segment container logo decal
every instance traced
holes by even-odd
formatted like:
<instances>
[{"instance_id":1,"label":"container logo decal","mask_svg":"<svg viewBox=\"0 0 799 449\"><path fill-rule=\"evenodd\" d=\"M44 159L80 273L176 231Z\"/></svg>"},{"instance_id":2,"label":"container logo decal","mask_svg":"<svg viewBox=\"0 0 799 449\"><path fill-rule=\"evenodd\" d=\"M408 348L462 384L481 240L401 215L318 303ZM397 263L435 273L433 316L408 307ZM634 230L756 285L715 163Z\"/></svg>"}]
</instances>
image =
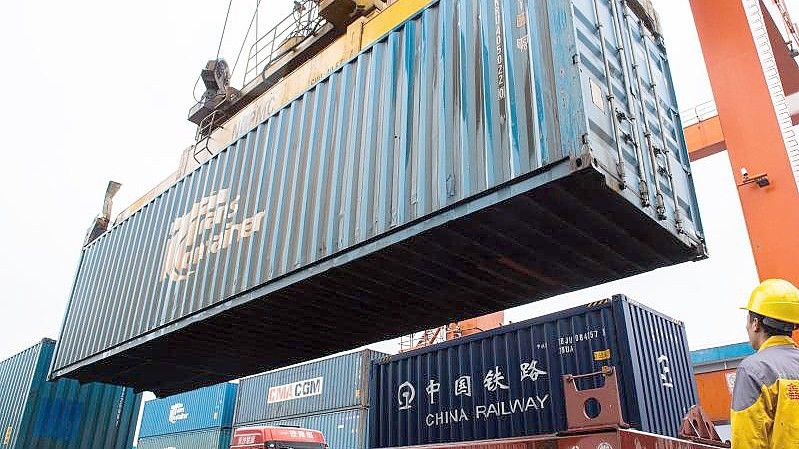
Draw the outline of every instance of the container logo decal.
<instances>
[{"instance_id":1,"label":"container logo decal","mask_svg":"<svg viewBox=\"0 0 799 449\"><path fill-rule=\"evenodd\" d=\"M416 393L415 387L409 382L405 382L399 386L398 392L398 396L399 410L407 410L411 409Z\"/></svg>"},{"instance_id":2,"label":"container logo decal","mask_svg":"<svg viewBox=\"0 0 799 449\"><path fill-rule=\"evenodd\" d=\"M315 378L269 388L267 402L269 404L276 403L303 398L321 395L323 386L323 376Z\"/></svg>"},{"instance_id":3,"label":"container logo decal","mask_svg":"<svg viewBox=\"0 0 799 449\"><path fill-rule=\"evenodd\" d=\"M186 411L185 407L183 403L176 403L170 407L168 421L173 424L177 423L179 421L184 420L189 418L189 414Z\"/></svg>"},{"instance_id":4,"label":"container logo decal","mask_svg":"<svg viewBox=\"0 0 799 449\"><path fill-rule=\"evenodd\" d=\"M240 196L231 200L230 189L222 189L193 203L188 213L175 219L171 225L167 240L162 263L161 280L164 281L168 279L174 282L186 280L194 272L193 268L206 258L228 248L235 241L242 241L261 231L264 212L259 212L237 223L236 218L239 211Z\"/></svg>"},{"instance_id":5,"label":"container logo decal","mask_svg":"<svg viewBox=\"0 0 799 449\"><path fill-rule=\"evenodd\" d=\"M661 385L666 388L673 388L674 384L672 379L672 375L671 371L669 358L665 355L661 355L657 360L658 365L660 369L660 377Z\"/></svg>"},{"instance_id":6,"label":"container logo decal","mask_svg":"<svg viewBox=\"0 0 799 449\"><path fill-rule=\"evenodd\" d=\"M13 426L9 426L6 430L3 443L4 445L8 445L10 442L13 430Z\"/></svg>"},{"instance_id":7,"label":"container logo decal","mask_svg":"<svg viewBox=\"0 0 799 449\"><path fill-rule=\"evenodd\" d=\"M595 361L605 361L611 359L611 349L606 349L608 350L596 351L593 353L593 357Z\"/></svg>"},{"instance_id":8,"label":"container logo decal","mask_svg":"<svg viewBox=\"0 0 799 449\"><path fill-rule=\"evenodd\" d=\"M730 372L728 373L727 373L725 377L726 377L727 386L730 393L731 394L733 394L735 382L736 380L736 372Z\"/></svg>"},{"instance_id":9,"label":"container logo decal","mask_svg":"<svg viewBox=\"0 0 799 449\"><path fill-rule=\"evenodd\" d=\"M461 407L449 410L435 411L431 410L424 419L428 427L447 425L463 421L480 420L487 420L515 414L544 409L550 401L549 394L504 399L473 404L473 407ZM502 391L511 390L510 383L511 379L506 376L506 370L499 366L495 366L482 375L483 398L489 393L495 395ZM519 364L520 372L519 381L523 383L526 381L534 383L548 373L539 367L536 359ZM397 396L400 411L412 410L417 388L411 382L404 382L398 387ZM456 378L451 388L454 395L472 398L476 393L473 389L472 375L463 375ZM443 387L437 379L431 378L424 389L428 396L430 410L436 404Z\"/></svg>"}]
</instances>

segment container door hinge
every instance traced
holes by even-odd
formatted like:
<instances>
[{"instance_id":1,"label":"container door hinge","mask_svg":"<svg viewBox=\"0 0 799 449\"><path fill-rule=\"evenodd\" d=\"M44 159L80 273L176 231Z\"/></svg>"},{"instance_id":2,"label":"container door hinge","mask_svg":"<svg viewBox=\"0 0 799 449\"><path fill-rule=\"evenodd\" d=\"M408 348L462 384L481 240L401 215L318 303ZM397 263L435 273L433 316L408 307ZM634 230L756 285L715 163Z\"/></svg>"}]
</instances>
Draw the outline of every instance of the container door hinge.
<instances>
[{"instance_id":1,"label":"container door hinge","mask_svg":"<svg viewBox=\"0 0 799 449\"><path fill-rule=\"evenodd\" d=\"M651 203L649 195L649 188L648 183L645 179L641 178L639 180L639 195L642 207L650 207Z\"/></svg>"},{"instance_id":2,"label":"container door hinge","mask_svg":"<svg viewBox=\"0 0 799 449\"><path fill-rule=\"evenodd\" d=\"M657 216L659 220L663 220L667 219L667 217L664 197L660 192L656 196L656 210Z\"/></svg>"},{"instance_id":3,"label":"container door hinge","mask_svg":"<svg viewBox=\"0 0 799 449\"><path fill-rule=\"evenodd\" d=\"M623 161L619 161L616 165L617 171L619 178L619 189L623 190L627 188L626 181L625 165Z\"/></svg>"}]
</instances>

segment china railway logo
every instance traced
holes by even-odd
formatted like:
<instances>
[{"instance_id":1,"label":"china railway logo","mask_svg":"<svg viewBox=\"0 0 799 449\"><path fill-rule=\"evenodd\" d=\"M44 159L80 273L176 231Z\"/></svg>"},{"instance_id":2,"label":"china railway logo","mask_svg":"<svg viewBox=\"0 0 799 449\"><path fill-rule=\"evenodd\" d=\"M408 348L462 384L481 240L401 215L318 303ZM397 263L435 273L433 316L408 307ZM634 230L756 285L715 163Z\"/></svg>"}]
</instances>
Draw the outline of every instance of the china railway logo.
<instances>
[{"instance_id":1,"label":"china railway logo","mask_svg":"<svg viewBox=\"0 0 799 449\"><path fill-rule=\"evenodd\" d=\"M226 249L235 241L242 241L261 231L264 212L259 212L238 222L236 220L240 207L240 197L231 200L230 189L222 189L201 199L192 205L188 213L175 219L171 225L167 240L162 263L161 280L164 281L168 279L174 282L186 280L203 260Z\"/></svg>"},{"instance_id":2,"label":"china railway logo","mask_svg":"<svg viewBox=\"0 0 799 449\"><path fill-rule=\"evenodd\" d=\"M399 410L407 410L411 409L416 394L415 387L409 382L405 382L399 386L398 393Z\"/></svg>"}]
</instances>

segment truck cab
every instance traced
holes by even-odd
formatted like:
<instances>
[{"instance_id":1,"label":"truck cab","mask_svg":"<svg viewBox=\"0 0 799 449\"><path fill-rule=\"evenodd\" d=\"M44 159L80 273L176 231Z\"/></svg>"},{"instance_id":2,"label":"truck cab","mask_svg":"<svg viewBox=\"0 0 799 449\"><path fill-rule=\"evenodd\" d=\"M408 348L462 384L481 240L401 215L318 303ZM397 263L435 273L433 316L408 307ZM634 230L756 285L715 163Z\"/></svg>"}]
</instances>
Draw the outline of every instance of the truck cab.
<instances>
[{"instance_id":1,"label":"truck cab","mask_svg":"<svg viewBox=\"0 0 799 449\"><path fill-rule=\"evenodd\" d=\"M254 427L244 427L236 429L233 436L230 449L329 449L324 436L320 431L293 427L256 426Z\"/></svg>"}]
</instances>

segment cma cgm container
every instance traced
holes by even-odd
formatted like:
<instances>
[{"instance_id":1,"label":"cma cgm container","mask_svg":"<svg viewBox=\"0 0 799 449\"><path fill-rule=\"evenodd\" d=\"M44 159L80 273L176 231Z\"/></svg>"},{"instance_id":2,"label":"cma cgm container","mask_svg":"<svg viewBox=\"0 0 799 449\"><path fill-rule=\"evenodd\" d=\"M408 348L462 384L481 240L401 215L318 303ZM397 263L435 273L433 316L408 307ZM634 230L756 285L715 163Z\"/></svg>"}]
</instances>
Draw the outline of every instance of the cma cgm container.
<instances>
[{"instance_id":1,"label":"cma cgm container","mask_svg":"<svg viewBox=\"0 0 799 449\"><path fill-rule=\"evenodd\" d=\"M235 406L237 385L232 383L224 383L217 385L203 388L189 392L172 396L165 398L152 400L145 403L138 437L143 438L212 429L231 429Z\"/></svg>"},{"instance_id":2,"label":"cma cgm container","mask_svg":"<svg viewBox=\"0 0 799 449\"><path fill-rule=\"evenodd\" d=\"M163 396L296 363L447 322L483 314L706 255L690 167L664 46L623 0L434 0L246 133L241 138L84 248L51 376L119 382ZM403 0L374 20L389 22L410 4Z\"/></svg>"},{"instance_id":3,"label":"cma cgm container","mask_svg":"<svg viewBox=\"0 0 799 449\"><path fill-rule=\"evenodd\" d=\"M370 412L370 447L379 448L548 434L566 430L565 404L562 380L564 374L580 375L599 371L605 366L615 366L621 394L623 418L633 427L647 432L676 437L681 422L689 408L697 402L684 325L620 295L608 299L420 350L391 357L374 365L372 373L373 390ZM578 381L580 389L597 387L599 377Z\"/></svg>"},{"instance_id":4,"label":"cma cgm container","mask_svg":"<svg viewBox=\"0 0 799 449\"><path fill-rule=\"evenodd\" d=\"M133 442L141 398L128 388L95 383L82 385L72 380L47 381L47 372L51 363L55 344L53 340L44 339L36 345L0 363L0 446L4 449L129 449Z\"/></svg>"},{"instance_id":5,"label":"cma cgm container","mask_svg":"<svg viewBox=\"0 0 799 449\"><path fill-rule=\"evenodd\" d=\"M368 410L364 408L353 409L288 418L251 424L248 426L286 426L317 430L323 434L328 445L332 449L366 449L368 445Z\"/></svg>"},{"instance_id":6,"label":"cma cgm container","mask_svg":"<svg viewBox=\"0 0 799 449\"><path fill-rule=\"evenodd\" d=\"M139 439L137 449L229 449L231 438L231 429L226 429L214 428L195 431L184 432L173 434L154 436Z\"/></svg>"},{"instance_id":7,"label":"cma cgm container","mask_svg":"<svg viewBox=\"0 0 799 449\"><path fill-rule=\"evenodd\" d=\"M300 417L340 410L369 407L369 376L370 362L386 355L372 350L363 350L267 373L240 380L236 412L234 423L236 427L264 423L278 419Z\"/></svg>"}]
</instances>

